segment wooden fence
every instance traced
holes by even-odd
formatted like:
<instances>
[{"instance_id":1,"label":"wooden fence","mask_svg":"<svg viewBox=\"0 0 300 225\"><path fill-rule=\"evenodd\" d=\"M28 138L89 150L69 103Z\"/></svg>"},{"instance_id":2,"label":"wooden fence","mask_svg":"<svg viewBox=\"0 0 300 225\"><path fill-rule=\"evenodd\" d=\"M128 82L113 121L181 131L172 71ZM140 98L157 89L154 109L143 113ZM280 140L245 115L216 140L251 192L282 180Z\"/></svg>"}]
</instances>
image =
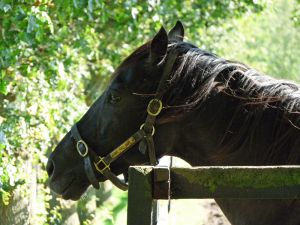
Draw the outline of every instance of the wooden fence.
<instances>
[{"instance_id":1,"label":"wooden fence","mask_svg":"<svg viewBox=\"0 0 300 225\"><path fill-rule=\"evenodd\" d=\"M128 214L127 225L153 225L157 224L157 206L156 201L159 199L193 199L216 198L228 198L232 199L236 198L257 199L291 199L300 198L300 166L285 166L237 167L198 167L188 168L137 166L129 168Z\"/></svg>"}]
</instances>

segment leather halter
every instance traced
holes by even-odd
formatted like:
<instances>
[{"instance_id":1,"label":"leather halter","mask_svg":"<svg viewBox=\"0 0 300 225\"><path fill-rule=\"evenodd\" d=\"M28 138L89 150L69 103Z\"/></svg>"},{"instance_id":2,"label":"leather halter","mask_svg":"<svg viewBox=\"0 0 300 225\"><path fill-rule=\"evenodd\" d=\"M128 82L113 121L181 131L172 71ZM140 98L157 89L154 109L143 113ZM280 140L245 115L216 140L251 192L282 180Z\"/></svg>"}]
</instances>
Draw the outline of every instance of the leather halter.
<instances>
[{"instance_id":1,"label":"leather halter","mask_svg":"<svg viewBox=\"0 0 300 225\"><path fill-rule=\"evenodd\" d=\"M114 185L123 190L127 190L128 186L125 182L119 179L110 169L110 164L117 159L132 147L140 141L140 145L139 147L141 152L147 150L149 158L150 164L154 166L157 164L157 161L155 153L155 148L153 138L155 131L155 124L156 118L160 113L163 108L161 99L166 89L166 82L172 70L174 64L178 54L169 54L162 76L157 89L155 97L148 103L147 110L147 117L144 123L140 127L140 129L116 148L112 152L107 155L103 157L97 155L95 151L88 146L88 145L81 137L76 124L73 125L71 129L71 133L76 142L76 148L80 156L83 157L84 163L85 172L89 180L95 189L99 189L99 183L95 174L95 170L104 176L111 181ZM144 149L140 148L144 147Z\"/></svg>"}]
</instances>

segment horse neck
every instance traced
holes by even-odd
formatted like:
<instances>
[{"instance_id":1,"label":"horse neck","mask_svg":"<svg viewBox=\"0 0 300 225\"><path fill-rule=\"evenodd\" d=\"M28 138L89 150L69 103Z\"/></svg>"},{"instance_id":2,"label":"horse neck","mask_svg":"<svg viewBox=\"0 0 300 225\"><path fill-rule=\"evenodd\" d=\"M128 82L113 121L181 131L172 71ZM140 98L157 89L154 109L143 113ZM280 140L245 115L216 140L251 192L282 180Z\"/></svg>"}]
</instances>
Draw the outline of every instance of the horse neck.
<instances>
[{"instance_id":1,"label":"horse neck","mask_svg":"<svg viewBox=\"0 0 300 225\"><path fill-rule=\"evenodd\" d=\"M213 160L212 156L217 153L218 144L222 138L228 125L227 124L233 109L224 104L224 100L222 96L215 98L214 97L213 101L209 100L205 101L199 109L186 115L178 127L179 138L179 142L173 152L174 155L185 160L193 166L198 166L215 165L222 164L221 162L217 162Z\"/></svg>"},{"instance_id":2,"label":"horse neck","mask_svg":"<svg viewBox=\"0 0 300 225\"><path fill-rule=\"evenodd\" d=\"M288 120L283 120L283 114L280 110L271 108L260 113L262 114L250 114L258 110L256 109L242 114L238 107L242 107L238 99L231 99L234 98L224 94L220 94L205 101L198 110L186 116L179 127L180 131L180 148L175 148L175 155L185 160L194 166L213 165L266 165L299 163L299 153L296 157L292 156L298 151L300 143L296 137L300 131L292 127Z\"/></svg>"}]
</instances>

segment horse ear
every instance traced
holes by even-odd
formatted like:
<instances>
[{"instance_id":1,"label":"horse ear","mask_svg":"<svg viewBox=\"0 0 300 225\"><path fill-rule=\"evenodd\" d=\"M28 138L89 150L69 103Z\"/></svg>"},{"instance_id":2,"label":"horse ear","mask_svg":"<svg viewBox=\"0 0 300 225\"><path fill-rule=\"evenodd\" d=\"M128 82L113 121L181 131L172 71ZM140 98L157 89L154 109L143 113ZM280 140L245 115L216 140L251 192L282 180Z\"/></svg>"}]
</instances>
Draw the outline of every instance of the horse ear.
<instances>
[{"instance_id":1,"label":"horse ear","mask_svg":"<svg viewBox=\"0 0 300 225\"><path fill-rule=\"evenodd\" d=\"M168 37L170 41L183 41L184 35L184 28L182 22L178 20L176 24L170 31L168 34Z\"/></svg>"},{"instance_id":2,"label":"horse ear","mask_svg":"<svg viewBox=\"0 0 300 225\"><path fill-rule=\"evenodd\" d=\"M168 43L168 36L166 31L163 26L161 28L159 31L152 40L151 42L150 53L150 61L154 63L158 63L165 55L167 51Z\"/></svg>"}]
</instances>

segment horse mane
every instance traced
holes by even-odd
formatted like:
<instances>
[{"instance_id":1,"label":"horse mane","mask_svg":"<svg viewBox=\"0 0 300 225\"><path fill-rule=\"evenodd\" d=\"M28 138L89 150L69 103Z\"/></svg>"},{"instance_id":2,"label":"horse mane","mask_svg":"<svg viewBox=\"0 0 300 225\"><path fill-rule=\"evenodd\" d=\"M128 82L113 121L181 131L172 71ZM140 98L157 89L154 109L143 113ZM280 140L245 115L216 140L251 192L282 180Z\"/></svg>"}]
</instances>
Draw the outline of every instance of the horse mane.
<instances>
[{"instance_id":1,"label":"horse mane","mask_svg":"<svg viewBox=\"0 0 300 225\"><path fill-rule=\"evenodd\" d=\"M185 112L192 111L200 107L202 102L208 97L212 90L218 90L248 102L248 104L263 104L267 107L270 102L282 102L277 106L290 113L300 113L300 86L290 81L284 80L279 80L263 74L241 63L220 58L213 54L198 48L194 46L183 42L178 44L174 47L179 54L176 67L173 72L169 81L168 90L166 94L170 108L176 108Z\"/></svg>"},{"instance_id":2,"label":"horse mane","mask_svg":"<svg viewBox=\"0 0 300 225\"><path fill-rule=\"evenodd\" d=\"M220 58L213 54L202 50L192 45L182 42L170 46L170 51L176 51L179 55L176 65L169 81L169 85L164 97L164 102L168 103L166 116L175 117L182 116L189 112L200 110L212 97L223 96L225 102L215 111L224 111L228 110L228 105L234 101L234 109L231 115L227 119L228 123L224 134L219 141L218 154L214 156L216 160L232 159L241 154L245 154L245 148L251 149L260 149L265 146L264 152L256 153L256 160L257 164L273 163L299 163L300 135L299 121L300 117L300 86L290 81L279 80L263 74L241 63L227 60ZM220 120L219 112L216 112L215 115L211 115L216 121ZM218 127L218 122L214 122L214 126Z\"/></svg>"},{"instance_id":3,"label":"horse mane","mask_svg":"<svg viewBox=\"0 0 300 225\"><path fill-rule=\"evenodd\" d=\"M164 110L159 120L167 122L177 120L192 112L201 111L207 103L220 96L224 99L214 114L209 115L212 119L211 129L217 130L224 119L220 113L228 112L229 105L231 104L231 114L227 115L224 133L218 142L218 150L216 154L209 156L216 162L233 162L237 157L249 154L249 157L254 158L254 164L258 165L273 164L283 164L300 163L300 127L300 86L290 81L279 80L263 74L241 63L224 59L206 51L200 49L191 44L184 42L169 43L168 50L169 55L175 52L178 56L167 84L163 98ZM149 41L124 60L120 67L124 66L141 58L149 55L150 42ZM166 56L162 64L168 59Z\"/></svg>"}]
</instances>

